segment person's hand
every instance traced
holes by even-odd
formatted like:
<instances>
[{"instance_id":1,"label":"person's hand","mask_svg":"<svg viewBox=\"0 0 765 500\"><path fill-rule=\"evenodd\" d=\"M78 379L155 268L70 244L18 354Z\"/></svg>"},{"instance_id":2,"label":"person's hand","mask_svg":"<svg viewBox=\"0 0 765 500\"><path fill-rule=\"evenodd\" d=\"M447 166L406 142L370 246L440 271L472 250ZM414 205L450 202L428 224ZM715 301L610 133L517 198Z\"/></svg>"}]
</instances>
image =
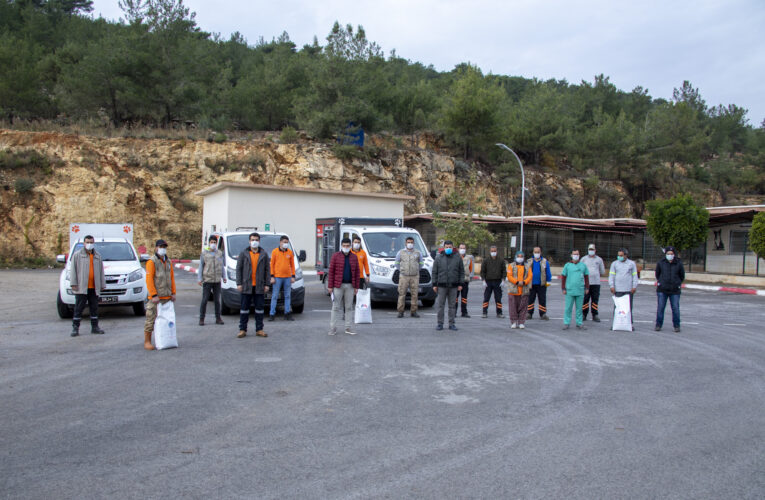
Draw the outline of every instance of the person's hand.
<instances>
[{"instance_id":1,"label":"person's hand","mask_svg":"<svg viewBox=\"0 0 765 500\"><path fill-rule=\"evenodd\" d=\"M610 290L612 294L615 294L615 288L611 287Z\"/></svg>"},{"instance_id":2,"label":"person's hand","mask_svg":"<svg viewBox=\"0 0 765 500\"><path fill-rule=\"evenodd\" d=\"M296 281L294 277L291 278L291 283L295 283L295 281Z\"/></svg>"},{"instance_id":3,"label":"person's hand","mask_svg":"<svg viewBox=\"0 0 765 500\"><path fill-rule=\"evenodd\" d=\"M201 286L203 285L202 281L198 281L198 285Z\"/></svg>"},{"instance_id":4,"label":"person's hand","mask_svg":"<svg viewBox=\"0 0 765 500\"><path fill-rule=\"evenodd\" d=\"M171 294L171 299L169 299L173 302L177 301L176 300L176 296L174 293L172 296Z\"/></svg>"},{"instance_id":5,"label":"person's hand","mask_svg":"<svg viewBox=\"0 0 765 500\"><path fill-rule=\"evenodd\" d=\"M433 289L435 293L438 293L438 287L436 286L434 286Z\"/></svg>"},{"instance_id":6,"label":"person's hand","mask_svg":"<svg viewBox=\"0 0 765 500\"><path fill-rule=\"evenodd\" d=\"M76 285L72 285L71 288L73 291L77 291L78 290L78 286Z\"/></svg>"},{"instance_id":7,"label":"person's hand","mask_svg":"<svg viewBox=\"0 0 765 500\"><path fill-rule=\"evenodd\" d=\"M562 289L562 294L565 295L566 295L566 289Z\"/></svg>"},{"instance_id":8,"label":"person's hand","mask_svg":"<svg viewBox=\"0 0 765 500\"><path fill-rule=\"evenodd\" d=\"M463 287L461 286L459 286L457 287L458 291L462 291Z\"/></svg>"},{"instance_id":9,"label":"person's hand","mask_svg":"<svg viewBox=\"0 0 765 500\"><path fill-rule=\"evenodd\" d=\"M265 286L264 289L265 293L268 293L270 289L270 287L269 286Z\"/></svg>"},{"instance_id":10,"label":"person's hand","mask_svg":"<svg viewBox=\"0 0 765 500\"><path fill-rule=\"evenodd\" d=\"M227 279L225 278L223 278L223 283L227 283Z\"/></svg>"},{"instance_id":11,"label":"person's hand","mask_svg":"<svg viewBox=\"0 0 765 500\"><path fill-rule=\"evenodd\" d=\"M270 282L272 284L276 283L274 282L276 281L274 277L271 277Z\"/></svg>"},{"instance_id":12,"label":"person's hand","mask_svg":"<svg viewBox=\"0 0 765 500\"><path fill-rule=\"evenodd\" d=\"M237 288L238 291L241 292L242 292L242 288L243 289L241 285L238 285Z\"/></svg>"},{"instance_id":13,"label":"person's hand","mask_svg":"<svg viewBox=\"0 0 765 500\"><path fill-rule=\"evenodd\" d=\"M358 292L358 290L356 287L354 290L354 294L355 296Z\"/></svg>"},{"instance_id":14,"label":"person's hand","mask_svg":"<svg viewBox=\"0 0 765 500\"><path fill-rule=\"evenodd\" d=\"M636 292L636 288L632 288L631 290L631 294L634 294Z\"/></svg>"},{"instance_id":15,"label":"person's hand","mask_svg":"<svg viewBox=\"0 0 765 500\"><path fill-rule=\"evenodd\" d=\"M333 292L333 288L328 288L328 293L331 295Z\"/></svg>"},{"instance_id":16,"label":"person's hand","mask_svg":"<svg viewBox=\"0 0 765 500\"><path fill-rule=\"evenodd\" d=\"M151 298L151 302L155 304L157 304L161 301L160 300L158 296L155 296Z\"/></svg>"}]
</instances>

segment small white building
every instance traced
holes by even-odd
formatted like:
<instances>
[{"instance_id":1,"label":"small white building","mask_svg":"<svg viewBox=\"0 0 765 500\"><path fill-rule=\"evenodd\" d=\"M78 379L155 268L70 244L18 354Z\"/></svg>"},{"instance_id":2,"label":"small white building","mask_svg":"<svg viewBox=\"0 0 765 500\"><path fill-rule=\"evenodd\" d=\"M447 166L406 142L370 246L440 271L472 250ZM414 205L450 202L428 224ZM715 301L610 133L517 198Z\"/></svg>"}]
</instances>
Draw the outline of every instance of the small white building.
<instances>
[{"instance_id":1,"label":"small white building","mask_svg":"<svg viewBox=\"0 0 765 500\"><path fill-rule=\"evenodd\" d=\"M403 218L405 202L415 198L411 196L382 193L371 193L255 184L242 182L219 182L194 194L203 196L203 237L205 241L212 232L235 231L239 228L255 228L259 231L283 232L289 235L293 246L297 251L305 250L307 254L306 267L311 268L316 262L316 219L331 217L370 217Z\"/></svg>"},{"instance_id":2,"label":"small white building","mask_svg":"<svg viewBox=\"0 0 765 500\"><path fill-rule=\"evenodd\" d=\"M706 271L715 273L738 274L755 274L759 270L760 275L765 273L765 259L758 259L748 247L748 234L752 226L752 222L755 214L765 211L765 205L746 205L737 206L708 207L710 218L710 228L706 248Z\"/></svg>"}]
</instances>

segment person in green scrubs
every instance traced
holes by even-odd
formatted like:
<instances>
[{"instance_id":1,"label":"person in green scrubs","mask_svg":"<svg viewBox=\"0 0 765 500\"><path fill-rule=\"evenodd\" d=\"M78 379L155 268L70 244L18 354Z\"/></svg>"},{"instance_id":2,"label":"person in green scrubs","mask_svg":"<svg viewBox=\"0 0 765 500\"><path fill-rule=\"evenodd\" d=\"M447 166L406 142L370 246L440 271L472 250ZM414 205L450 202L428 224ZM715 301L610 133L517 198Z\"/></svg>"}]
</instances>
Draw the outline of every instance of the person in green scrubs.
<instances>
[{"instance_id":1,"label":"person in green scrubs","mask_svg":"<svg viewBox=\"0 0 765 500\"><path fill-rule=\"evenodd\" d=\"M583 317L582 308L585 291L589 289L589 274L587 266L579 260L580 256L578 250L573 250L571 256L571 261L566 263L561 273L562 285L562 292L565 296L564 324L563 329L566 330L570 328L571 316L571 310L574 306L576 317L576 328L582 330L586 329L583 325Z\"/></svg>"}]
</instances>

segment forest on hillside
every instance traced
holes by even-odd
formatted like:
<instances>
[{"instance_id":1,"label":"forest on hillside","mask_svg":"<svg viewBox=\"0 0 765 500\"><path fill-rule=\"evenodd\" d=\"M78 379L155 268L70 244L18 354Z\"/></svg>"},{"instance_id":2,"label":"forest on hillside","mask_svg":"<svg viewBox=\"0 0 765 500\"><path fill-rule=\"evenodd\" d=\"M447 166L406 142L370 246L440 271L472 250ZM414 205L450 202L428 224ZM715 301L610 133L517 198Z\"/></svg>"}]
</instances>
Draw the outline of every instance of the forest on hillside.
<instances>
[{"instance_id":1,"label":"forest on hillside","mask_svg":"<svg viewBox=\"0 0 765 500\"><path fill-rule=\"evenodd\" d=\"M331 140L353 124L368 132L387 133L407 138L426 132L434 134L469 166L493 172L510 188L520 184L517 165L509 155L493 145L499 141L510 145L529 166L576 178L594 188L603 180L620 180L637 203L686 191L702 198L710 189L719 192L724 203L765 195L765 124L750 125L746 110L734 104L708 105L691 82L679 82L671 99L654 98L642 86L628 91L617 89L604 74L579 83L489 74L466 62L444 72L384 51L358 26L334 24L325 38L298 48L286 32L276 39L249 42L236 32L228 39L200 30L195 15L179 0L120 0L123 17L118 22L93 17L91 0L0 0L0 119L3 127L18 127L31 122L59 123L86 120L107 127L193 127L220 132L234 130L303 130L316 140Z\"/></svg>"}]
</instances>

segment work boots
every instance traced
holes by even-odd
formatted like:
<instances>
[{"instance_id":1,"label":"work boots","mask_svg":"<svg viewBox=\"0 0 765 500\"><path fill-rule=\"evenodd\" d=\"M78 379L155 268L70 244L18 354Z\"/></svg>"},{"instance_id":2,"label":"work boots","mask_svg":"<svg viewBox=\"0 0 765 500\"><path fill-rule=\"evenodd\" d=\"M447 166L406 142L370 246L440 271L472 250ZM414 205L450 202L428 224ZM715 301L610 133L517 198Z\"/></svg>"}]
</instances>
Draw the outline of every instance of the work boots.
<instances>
[{"instance_id":1,"label":"work boots","mask_svg":"<svg viewBox=\"0 0 765 500\"><path fill-rule=\"evenodd\" d=\"M106 332L100 328L98 322L97 318L96 320L91 320L91 334L103 334Z\"/></svg>"},{"instance_id":2,"label":"work boots","mask_svg":"<svg viewBox=\"0 0 765 500\"><path fill-rule=\"evenodd\" d=\"M147 350L155 350L155 349L151 342L151 338L152 334L151 332L146 332L145 330L144 335L145 338L144 343L144 348Z\"/></svg>"},{"instance_id":3,"label":"work boots","mask_svg":"<svg viewBox=\"0 0 765 500\"><path fill-rule=\"evenodd\" d=\"M71 337L75 337L79 335L79 330L80 322L75 320L73 323L72 330L70 334Z\"/></svg>"}]
</instances>

